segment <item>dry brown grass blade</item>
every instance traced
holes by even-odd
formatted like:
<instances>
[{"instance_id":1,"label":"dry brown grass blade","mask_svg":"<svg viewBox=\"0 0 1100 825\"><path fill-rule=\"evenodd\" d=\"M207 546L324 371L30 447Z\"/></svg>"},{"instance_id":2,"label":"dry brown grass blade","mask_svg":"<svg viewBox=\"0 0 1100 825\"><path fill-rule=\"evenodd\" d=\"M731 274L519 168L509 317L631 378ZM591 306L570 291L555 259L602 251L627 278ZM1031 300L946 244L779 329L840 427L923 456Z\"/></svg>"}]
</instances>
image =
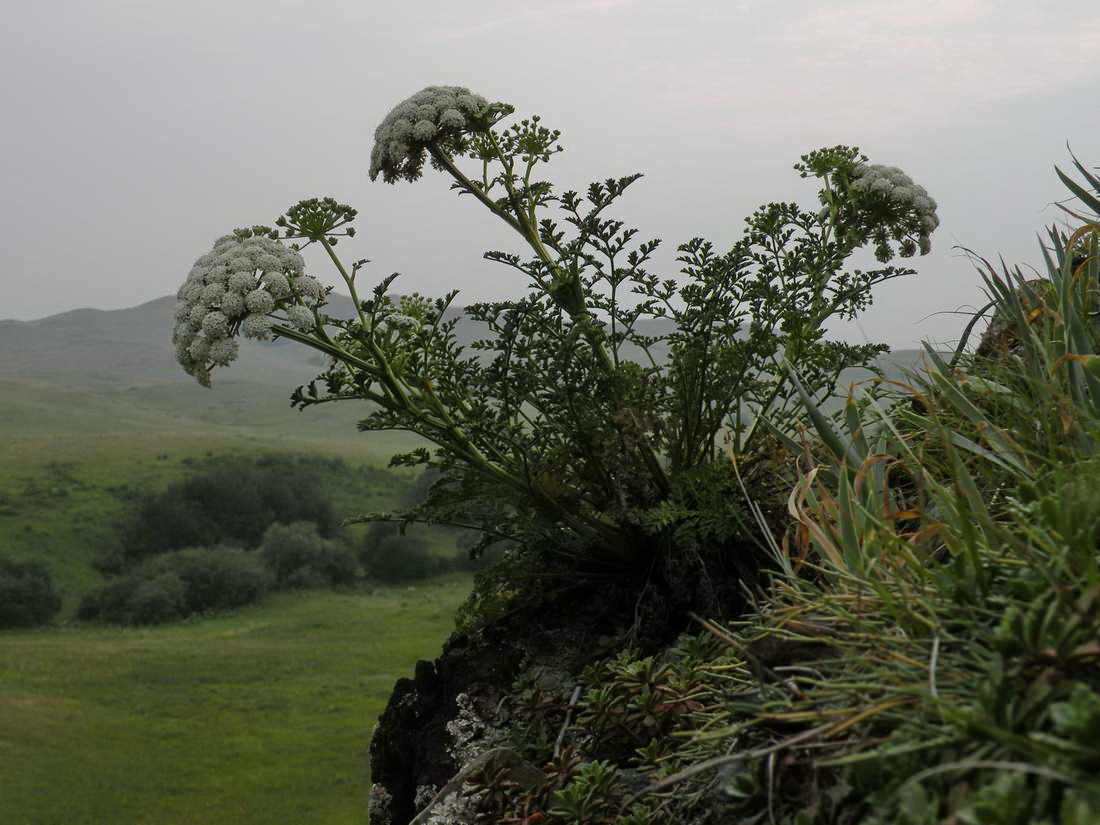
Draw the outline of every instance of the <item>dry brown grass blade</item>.
<instances>
[{"instance_id":1,"label":"dry brown grass blade","mask_svg":"<svg viewBox=\"0 0 1100 825\"><path fill-rule=\"evenodd\" d=\"M845 569L843 557L835 543L824 530L809 514L809 509L806 505L806 498L820 468L815 467L802 477L792 490L788 500L788 511L795 520L806 528L821 550L832 564L838 569Z\"/></svg>"},{"instance_id":2,"label":"dry brown grass blade","mask_svg":"<svg viewBox=\"0 0 1100 825\"><path fill-rule=\"evenodd\" d=\"M848 719L836 724L833 728L827 731L824 738L829 738L845 731L862 721L899 706L917 701L914 697L882 701L857 713Z\"/></svg>"}]
</instances>

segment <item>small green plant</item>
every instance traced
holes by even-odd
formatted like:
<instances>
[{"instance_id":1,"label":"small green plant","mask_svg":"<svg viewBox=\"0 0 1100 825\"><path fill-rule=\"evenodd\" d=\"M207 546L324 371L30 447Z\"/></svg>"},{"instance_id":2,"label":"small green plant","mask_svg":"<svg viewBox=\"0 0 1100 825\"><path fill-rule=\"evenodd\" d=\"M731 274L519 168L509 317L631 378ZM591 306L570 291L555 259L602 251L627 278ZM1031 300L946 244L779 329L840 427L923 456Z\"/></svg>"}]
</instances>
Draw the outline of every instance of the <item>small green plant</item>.
<instances>
[{"instance_id":1,"label":"small green plant","mask_svg":"<svg viewBox=\"0 0 1100 825\"><path fill-rule=\"evenodd\" d=\"M642 749L654 759L675 731L690 730L693 716L704 710L711 697L707 689L700 690L691 670L674 661L658 661L656 657L635 658L626 651L589 669L582 681L592 686L578 705L577 726L598 738L602 749L616 748L629 756Z\"/></svg>"},{"instance_id":2,"label":"small green plant","mask_svg":"<svg viewBox=\"0 0 1100 825\"><path fill-rule=\"evenodd\" d=\"M277 229L259 226L225 236L197 261L181 290L174 337L181 365L203 382L235 356L235 335L286 337L326 354L332 367L293 396L298 407L351 399L373 403L362 429L410 431L433 445L394 458L395 464L426 465L439 473L426 501L395 516L403 520L446 523L483 530L486 543L507 539L542 550L544 562L614 571L667 570L695 558L705 569L681 575L680 585L709 580L705 567L732 567L744 578L763 562L744 535L749 513L732 479L712 471L728 439L746 469L755 462L769 476L760 416L766 414L790 432L801 414L793 384L779 365L780 356L796 362L816 399L830 395L841 369L866 364L885 348L827 341L822 330L830 319L851 317L869 304L874 286L912 271L887 262L926 251L937 222L934 200L899 169L871 164L854 148L839 146L811 152L794 168L820 186L813 208L773 202L748 217L743 236L724 248L697 237L679 246L680 274L671 278L648 271L659 240L642 240L610 211L639 174L595 182L582 193L554 188L541 171L561 149L560 135L535 116L512 121L513 106L491 102L460 87L429 87L399 104L378 126L370 173L391 183L418 179L427 163L451 178L452 187L516 233L523 251L490 251L485 256L509 269L531 291L524 299L470 305L464 312L487 331L468 355L457 343L448 310L456 293L437 299L391 295L392 275L362 290L365 259L349 265L336 254L336 243L353 236L356 210L327 198L302 201L276 221ZM326 315L323 294L296 249L310 244L323 249L355 303L348 320ZM872 270L846 269L849 257L872 246L883 266ZM723 498L729 517L697 517L707 499ZM700 477L734 491L734 496L699 494Z\"/></svg>"}]
</instances>

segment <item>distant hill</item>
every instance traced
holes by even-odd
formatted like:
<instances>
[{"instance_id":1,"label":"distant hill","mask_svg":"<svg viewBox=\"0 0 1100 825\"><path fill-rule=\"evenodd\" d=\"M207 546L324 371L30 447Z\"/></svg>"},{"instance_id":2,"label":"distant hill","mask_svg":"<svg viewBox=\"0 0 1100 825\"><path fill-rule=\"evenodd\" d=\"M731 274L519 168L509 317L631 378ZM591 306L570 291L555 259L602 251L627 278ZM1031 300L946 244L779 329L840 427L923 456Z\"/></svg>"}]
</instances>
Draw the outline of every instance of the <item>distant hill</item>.
<instances>
[{"instance_id":1,"label":"distant hill","mask_svg":"<svg viewBox=\"0 0 1100 825\"><path fill-rule=\"evenodd\" d=\"M171 338L175 297L165 297L128 309L107 311L83 308L33 321L0 321L0 430L68 432L111 430L127 427L244 423L283 430L303 428L304 419L288 405L292 388L316 375L323 363L319 356L287 342L242 342L240 361L216 376L213 389L204 388L183 372L175 360ZM347 409L318 411L311 419L347 426L353 434L356 414Z\"/></svg>"},{"instance_id":2,"label":"distant hill","mask_svg":"<svg viewBox=\"0 0 1100 825\"><path fill-rule=\"evenodd\" d=\"M339 432L354 438L355 422L365 414L364 407L353 404L325 405L300 413L288 407L291 390L314 377L324 365L320 355L287 341L263 342L241 340L241 357L232 367L215 372L213 388L206 389L182 372L175 360L170 336L176 299L166 296L130 309L112 310L79 309L33 321L0 320L0 432L93 432L107 429L246 425L281 432ZM901 351L891 354L884 365L892 373L919 360L919 352ZM345 316L352 311L349 297L334 294L330 299L330 312ZM466 345L481 332L473 322L461 321L457 331L459 340ZM659 333L661 321L645 332Z\"/></svg>"},{"instance_id":3,"label":"distant hill","mask_svg":"<svg viewBox=\"0 0 1100 825\"><path fill-rule=\"evenodd\" d=\"M119 310L78 309L34 321L0 320L0 378L76 376L83 380L110 380L194 381L183 374L175 360L171 340L176 298L167 296L135 307ZM311 369L308 355L300 348L278 342L264 343L242 340L241 366L252 381L284 380L288 374L307 374Z\"/></svg>"}]
</instances>

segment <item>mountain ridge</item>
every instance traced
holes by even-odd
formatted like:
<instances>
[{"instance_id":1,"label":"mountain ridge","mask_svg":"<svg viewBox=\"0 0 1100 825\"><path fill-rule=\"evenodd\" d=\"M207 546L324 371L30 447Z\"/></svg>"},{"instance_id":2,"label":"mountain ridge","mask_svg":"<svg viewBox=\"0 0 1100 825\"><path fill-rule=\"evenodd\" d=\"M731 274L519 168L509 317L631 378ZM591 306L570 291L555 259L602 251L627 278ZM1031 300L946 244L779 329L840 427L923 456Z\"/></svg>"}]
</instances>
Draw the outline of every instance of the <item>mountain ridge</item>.
<instances>
[{"instance_id":1,"label":"mountain ridge","mask_svg":"<svg viewBox=\"0 0 1100 825\"><path fill-rule=\"evenodd\" d=\"M229 368L215 371L212 388L203 388L177 365L171 340L175 297L165 296L128 308L113 310L80 308L29 321L0 320L0 432L23 435L29 428L43 433L57 431L119 430L129 426L188 427L248 425L296 435L309 430L355 435L357 421L366 414L366 406L352 402L314 407L303 413L290 408L289 397L294 388L311 380L326 366L321 354L284 340L269 342L242 340L240 358ZM484 332L484 326L463 318L455 330L464 347ZM350 297L336 293L330 296L330 313L348 318L353 311ZM884 364L892 372L915 361L919 353L902 351L891 355Z\"/></svg>"}]
</instances>

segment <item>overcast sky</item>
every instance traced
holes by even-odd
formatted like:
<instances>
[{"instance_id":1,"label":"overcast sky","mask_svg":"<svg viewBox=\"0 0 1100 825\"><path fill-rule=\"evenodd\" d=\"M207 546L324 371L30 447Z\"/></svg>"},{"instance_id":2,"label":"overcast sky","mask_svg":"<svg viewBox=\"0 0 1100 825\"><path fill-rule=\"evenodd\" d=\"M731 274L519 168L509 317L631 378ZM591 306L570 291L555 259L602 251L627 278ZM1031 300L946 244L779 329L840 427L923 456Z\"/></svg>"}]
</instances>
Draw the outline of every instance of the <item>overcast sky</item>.
<instances>
[{"instance_id":1,"label":"overcast sky","mask_svg":"<svg viewBox=\"0 0 1100 825\"><path fill-rule=\"evenodd\" d=\"M220 235L238 226L270 222L299 198L329 194L360 209L359 235L347 254L371 259L373 277L400 270L399 290L434 294L460 287L462 301L519 295L525 287L510 272L480 259L485 248L517 248L514 240L471 200L456 198L436 172L414 185L370 183L367 172L372 130L395 103L426 85L463 85L562 129L566 152L554 159L554 179L566 188L583 187L592 179L644 171L619 212L668 247L699 234L725 246L739 236L743 217L762 202L795 199L811 205L815 190L790 169L806 150L837 143L858 144L874 162L900 166L937 197L942 224L916 276L885 286L860 326L842 332L903 347L955 338L965 318L929 315L983 302L979 279L954 244L1020 263L1039 262L1035 234L1059 215L1052 202L1065 197L1052 168L1070 164L1066 142L1085 163L1100 164L1100 4L1093 0L727 0L506 0L386 3L362 0L7 0L0 40L0 231L2 235L0 318L31 319L82 306L119 309L175 292L193 262ZM334 282L318 259L313 274Z\"/></svg>"}]
</instances>

